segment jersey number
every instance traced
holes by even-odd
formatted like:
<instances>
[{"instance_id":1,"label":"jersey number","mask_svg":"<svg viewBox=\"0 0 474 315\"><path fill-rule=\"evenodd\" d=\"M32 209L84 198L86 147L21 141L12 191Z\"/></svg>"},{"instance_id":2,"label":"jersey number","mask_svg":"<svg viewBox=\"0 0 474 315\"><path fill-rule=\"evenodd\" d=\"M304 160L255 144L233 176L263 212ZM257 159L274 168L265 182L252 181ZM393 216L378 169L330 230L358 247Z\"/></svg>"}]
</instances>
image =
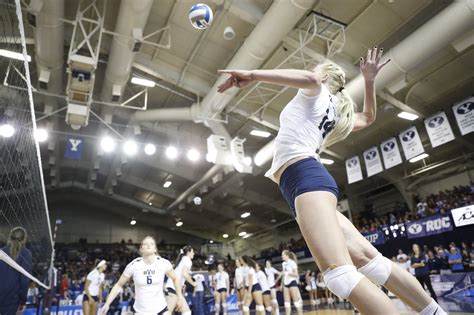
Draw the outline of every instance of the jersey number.
<instances>
[{"instance_id":1,"label":"jersey number","mask_svg":"<svg viewBox=\"0 0 474 315\"><path fill-rule=\"evenodd\" d=\"M152 277L151 276L147 276L147 284L152 284Z\"/></svg>"}]
</instances>

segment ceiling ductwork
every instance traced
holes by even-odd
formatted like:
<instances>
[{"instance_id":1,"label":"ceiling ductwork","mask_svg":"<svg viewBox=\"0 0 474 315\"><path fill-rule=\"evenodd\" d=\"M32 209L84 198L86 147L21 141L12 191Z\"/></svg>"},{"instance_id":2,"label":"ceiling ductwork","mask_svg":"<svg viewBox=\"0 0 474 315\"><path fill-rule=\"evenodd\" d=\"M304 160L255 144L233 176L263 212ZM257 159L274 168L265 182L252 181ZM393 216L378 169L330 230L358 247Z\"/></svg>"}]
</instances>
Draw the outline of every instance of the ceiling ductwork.
<instances>
[{"instance_id":1,"label":"ceiling ductwork","mask_svg":"<svg viewBox=\"0 0 474 315\"><path fill-rule=\"evenodd\" d=\"M153 0L122 0L114 32L121 35L114 35L109 55L105 76L101 93L101 99L108 102L113 101L118 102L122 96L126 85L129 79L133 61L137 50L134 49L135 42L134 38L134 34L140 33L142 34L148 19L153 4Z\"/></svg>"},{"instance_id":2,"label":"ceiling ductwork","mask_svg":"<svg viewBox=\"0 0 474 315\"><path fill-rule=\"evenodd\" d=\"M454 40L474 28L474 0L456 0L450 5L407 37L385 54L384 60L390 58L391 62L385 66L378 76L376 87L379 90L390 84L394 80L406 73L438 51L451 44ZM364 81L362 76L360 74L346 85L346 90L357 104L363 103L364 89ZM262 166L271 160L273 156L274 146L274 139L255 154L254 160L257 166Z\"/></svg>"},{"instance_id":3,"label":"ceiling ductwork","mask_svg":"<svg viewBox=\"0 0 474 315\"><path fill-rule=\"evenodd\" d=\"M64 52L64 23L62 20L64 17L64 0L57 1L53 0L33 1L29 9L31 13L36 14L34 19L30 20L33 24L35 37L35 57L38 81L37 87L41 90L58 95L63 94ZM57 108L57 98L45 96L45 112L51 112Z\"/></svg>"}]
</instances>

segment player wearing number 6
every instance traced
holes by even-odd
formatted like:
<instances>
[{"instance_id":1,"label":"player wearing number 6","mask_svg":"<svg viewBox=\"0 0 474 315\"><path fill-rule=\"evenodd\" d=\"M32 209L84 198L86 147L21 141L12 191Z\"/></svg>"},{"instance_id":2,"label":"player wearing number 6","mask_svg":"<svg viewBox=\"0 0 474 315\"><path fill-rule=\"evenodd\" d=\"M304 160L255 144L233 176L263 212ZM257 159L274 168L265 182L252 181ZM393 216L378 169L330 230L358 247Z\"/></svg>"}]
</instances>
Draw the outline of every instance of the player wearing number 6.
<instances>
[{"instance_id":1,"label":"player wearing number 6","mask_svg":"<svg viewBox=\"0 0 474 315\"><path fill-rule=\"evenodd\" d=\"M158 255L155 239L150 236L146 236L142 241L140 249L142 257L137 258L127 265L122 275L111 291L101 311L101 315L106 315L110 305L119 293L125 283L126 283L132 278L135 285L135 301L132 307L133 313L144 314L151 314L168 315L168 309L164 294L164 276L166 276L177 285L179 285L179 280L174 271L171 263ZM182 306L182 298L181 292L177 292L178 297L181 297L178 301L177 309L181 310Z\"/></svg>"}]
</instances>

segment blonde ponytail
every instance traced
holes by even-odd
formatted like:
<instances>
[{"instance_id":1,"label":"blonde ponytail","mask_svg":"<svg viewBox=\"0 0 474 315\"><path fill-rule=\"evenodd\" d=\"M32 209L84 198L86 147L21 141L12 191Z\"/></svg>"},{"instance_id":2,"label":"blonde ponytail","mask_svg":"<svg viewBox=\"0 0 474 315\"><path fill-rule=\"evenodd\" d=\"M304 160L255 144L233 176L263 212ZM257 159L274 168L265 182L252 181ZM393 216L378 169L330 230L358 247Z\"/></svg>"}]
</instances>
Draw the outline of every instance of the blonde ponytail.
<instances>
[{"instance_id":1,"label":"blonde ponytail","mask_svg":"<svg viewBox=\"0 0 474 315\"><path fill-rule=\"evenodd\" d=\"M330 93L334 95L337 99L335 103L336 115L335 127L333 129L324 140L319 152L320 153L326 148L336 143L345 139L351 132L354 126L354 122L355 104L344 88L345 84L345 74L341 67L331 62L326 62L319 65L320 69L323 74L328 76L324 83L328 89Z\"/></svg>"}]
</instances>

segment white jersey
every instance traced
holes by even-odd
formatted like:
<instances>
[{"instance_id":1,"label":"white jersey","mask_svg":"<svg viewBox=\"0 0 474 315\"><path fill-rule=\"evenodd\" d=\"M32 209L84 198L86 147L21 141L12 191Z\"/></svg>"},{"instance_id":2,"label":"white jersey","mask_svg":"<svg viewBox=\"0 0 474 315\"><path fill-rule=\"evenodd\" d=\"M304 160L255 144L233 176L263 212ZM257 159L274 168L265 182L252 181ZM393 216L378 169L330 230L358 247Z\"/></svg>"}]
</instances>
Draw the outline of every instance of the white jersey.
<instances>
[{"instance_id":1,"label":"white jersey","mask_svg":"<svg viewBox=\"0 0 474 315\"><path fill-rule=\"evenodd\" d=\"M204 291L204 286L203 284L205 280L205 277L201 274L198 273L193 276L194 279L197 284L195 291L200 292Z\"/></svg>"},{"instance_id":2,"label":"white jersey","mask_svg":"<svg viewBox=\"0 0 474 315\"><path fill-rule=\"evenodd\" d=\"M227 281L229 280L229 276L227 272L223 271L224 272L217 272L215 276L216 284L216 290L222 289L223 288L227 289Z\"/></svg>"},{"instance_id":3,"label":"white jersey","mask_svg":"<svg viewBox=\"0 0 474 315\"><path fill-rule=\"evenodd\" d=\"M269 267L265 268L265 272L267 276L267 280L270 287L273 287L275 284L275 275L279 273L278 272L275 268L272 267L268 268Z\"/></svg>"},{"instance_id":4,"label":"white jersey","mask_svg":"<svg viewBox=\"0 0 474 315\"><path fill-rule=\"evenodd\" d=\"M103 273L99 272L98 269L94 269L94 270L90 272L87 276L87 280L91 281L90 282L88 289L91 296L98 296L100 287L104 281L105 277Z\"/></svg>"},{"instance_id":5,"label":"white jersey","mask_svg":"<svg viewBox=\"0 0 474 315\"><path fill-rule=\"evenodd\" d=\"M271 290L267 280L267 276L265 274L262 270L259 270L257 273L257 277L258 281L261 286L263 292Z\"/></svg>"},{"instance_id":6,"label":"white jersey","mask_svg":"<svg viewBox=\"0 0 474 315\"><path fill-rule=\"evenodd\" d=\"M244 284L244 272L243 267L237 267L235 271L235 280L237 288L238 289L240 289Z\"/></svg>"},{"instance_id":7,"label":"white jersey","mask_svg":"<svg viewBox=\"0 0 474 315\"><path fill-rule=\"evenodd\" d=\"M283 262L282 264L282 268L284 273L284 285L288 285L293 281L297 281L298 277L294 276L290 276L289 273L293 273L297 272L297 266L296 262L291 259L287 259L289 260Z\"/></svg>"},{"instance_id":8,"label":"white jersey","mask_svg":"<svg viewBox=\"0 0 474 315\"><path fill-rule=\"evenodd\" d=\"M295 96L285 107L280 114L280 128L275 141L275 146L273 159L271 168L266 172L265 176L272 178L276 171L280 169L286 162L297 157L313 157L319 160L319 155L315 152L322 146L324 137L331 131L334 126L336 118L335 103L336 98L332 95L324 84L322 84L320 93L316 96L306 96L300 88Z\"/></svg>"},{"instance_id":9,"label":"white jersey","mask_svg":"<svg viewBox=\"0 0 474 315\"><path fill-rule=\"evenodd\" d=\"M242 272L244 280L244 284L245 286L249 286L248 280L249 268L248 266L242 266Z\"/></svg>"},{"instance_id":10,"label":"white jersey","mask_svg":"<svg viewBox=\"0 0 474 315\"><path fill-rule=\"evenodd\" d=\"M163 290L164 280L165 274L173 270L172 264L167 260L157 256L155 261L151 264L146 264L142 257L137 258L128 264L123 273L124 276L132 278L135 286L135 301L133 306L137 313L148 314L156 314L162 311L167 305Z\"/></svg>"},{"instance_id":11,"label":"white jersey","mask_svg":"<svg viewBox=\"0 0 474 315\"><path fill-rule=\"evenodd\" d=\"M310 276L310 285L311 289L315 290L316 289L317 289L316 279L313 275L311 278Z\"/></svg>"},{"instance_id":12,"label":"white jersey","mask_svg":"<svg viewBox=\"0 0 474 315\"><path fill-rule=\"evenodd\" d=\"M191 259L187 256L183 256L180 261L178 265L175 269L176 276L177 276L179 281L180 281L181 286L183 286L185 282L185 279L183 274L183 270L191 270L192 264L192 263ZM172 280L168 278L167 282L166 283L166 287L171 288L177 290L175 289Z\"/></svg>"},{"instance_id":13,"label":"white jersey","mask_svg":"<svg viewBox=\"0 0 474 315\"><path fill-rule=\"evenodd\" d=\"M251 287L259 282L258 281L258 280L255 269L251 267L248 267L247 278L246 283ZM250 281L250 277L252 278Z\"/></svg>"}]
</instances>

